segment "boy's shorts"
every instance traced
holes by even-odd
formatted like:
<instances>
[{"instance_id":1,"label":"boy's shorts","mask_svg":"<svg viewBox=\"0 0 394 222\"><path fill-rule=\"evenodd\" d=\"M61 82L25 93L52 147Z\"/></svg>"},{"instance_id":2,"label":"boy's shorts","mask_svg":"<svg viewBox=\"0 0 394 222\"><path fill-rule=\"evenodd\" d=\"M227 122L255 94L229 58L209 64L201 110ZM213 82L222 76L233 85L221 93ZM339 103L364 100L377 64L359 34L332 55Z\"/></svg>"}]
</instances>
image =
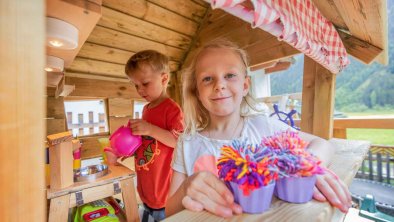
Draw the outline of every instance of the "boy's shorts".
<instances>
[{"instance_id":1,"label":"boy's shorts","mask_svg":"<svg viewBox=\"0 0 394 222\"><path fill-rule=\"evenodd\" d=\"M141 221L142 222L153 222L160 221L165 219L165 208L157 209L155 209L151 208L144 203L143 208L142 217L140 213Z\"/></svg>"}]
</instances>

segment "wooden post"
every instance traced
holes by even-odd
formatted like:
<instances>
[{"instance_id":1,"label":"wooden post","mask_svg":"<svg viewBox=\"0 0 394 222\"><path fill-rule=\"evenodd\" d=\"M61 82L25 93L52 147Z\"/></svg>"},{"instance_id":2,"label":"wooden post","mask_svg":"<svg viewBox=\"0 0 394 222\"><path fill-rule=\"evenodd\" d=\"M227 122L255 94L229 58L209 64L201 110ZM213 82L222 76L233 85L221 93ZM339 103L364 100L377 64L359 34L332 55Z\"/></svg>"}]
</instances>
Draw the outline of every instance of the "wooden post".
<instances>
[{"instance_id":1,"label":"wooden post","mask_svg":"<svg viewBox=\"0 0 394 222\"><path fill-rule=\"evenodd\" d=\"M72 124L72 112L67 112L67 124Z\"/></svg>"},{"instance_id":2,"label":"wooden post","mask_svg":"<svg viewBox=\"0 0 394 222\"><path fill-rule=\"evenodd\" d=\"M83 114L79 113L78 116L78 125L82 125L83 123ZM79 128L79 132L78 134L79 136L83 136L84 134L84 128L80 127L82 128Z\"/></svg>"},{"instance_id":3,"label":"wooden post","mask_svg":"<svg viewBox=\"0 0 394 222\"><path fill-rule=\"evenodd\" d=\"M2 154L0 158L1 165L0 170L0 188L1 192L0 205L1 221L46 221L45 182L45 117L45 91L46 77L44 69L45 61L45 1L41 0L34 1L24 0L0 0L0 7L0 87L1 91L0 106L0 150Z\"/></svg>"},{"instance_id":4,"label":"wooden post","mask_svg":"<svg viewBox=\"0 0 394 222\"><path fill-rule=\"evenodd\" d=\"M101 123L105 122L105 115L106 114L102 113L97 114L99 115L99 122Z\"/></svg>"},{"instance_id":5,"label":"wooden post","mask_svg":"<svg viewBox=\"0 0 394 222\"><path fill-rule=\"evenodd\" d=\"M93 123L94 122L93 115L93 111L89 111L89 123Z\"/></svg>"},{"instance_id":6,"label":"wooden post","mask_svg":"<svg viewBox=\"0 0 394 222\"><path fill-rule=\"evenodd\" d=\"M69 186L73 184L73 159L72 154L73 150L72 135L70 132L61 133L50 135L47 137L49 145L50 145L49 149L50 159L50 183L51 189L61 189Z\"/></svg>"},{"instance_id":7,"label":"wooden post","mask_svg":"<svg viewBox=\"0 0 394 222\"><path fill-rule=\"evenodd\" d=\"M301 130L305 132L310 133L323 138L328 139L332 138L333 130L333 117L335 89L335 83L336 77L328 70L307 56L304 56L304 68L302 102Z\"/></svg>"}]
</instances>

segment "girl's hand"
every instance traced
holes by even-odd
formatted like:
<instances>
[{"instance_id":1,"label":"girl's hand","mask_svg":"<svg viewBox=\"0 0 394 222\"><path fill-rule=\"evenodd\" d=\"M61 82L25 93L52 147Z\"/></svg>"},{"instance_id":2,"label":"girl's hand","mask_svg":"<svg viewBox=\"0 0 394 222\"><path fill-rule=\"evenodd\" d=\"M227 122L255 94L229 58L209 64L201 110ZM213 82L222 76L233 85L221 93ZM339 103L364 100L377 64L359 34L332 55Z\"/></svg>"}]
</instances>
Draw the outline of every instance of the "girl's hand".
<instances>
[{"instance_id":1,"label":"girl's hand","mask_svg":"<svg viewBox=\"0 0 394 222\"><path fill-rule=\"evenodd\" d=\"M233 213L238 214L242 214L242 208L237 204L234 201L233 195L223 182L210 172L203 171L195 174L185 180L184 185L184 193L185 195L182 201L183 206L187 209L194 211L201 211L204 209L212 213L222 217L229 217L233 215Z\"/></svg>"},{"instance_id":2,"label":"girl's hand","mask_svg":"<svg viewBox=\"0 0 394 222\"><path fill-rule=\"evenodd\" d=\"M146 120L136 119L131 119L130 122L130 128L132 129L132 133L135 135L145 135L150 136L152 131L153 125L148 122L144 121Z\"/></svg>"},{"instance_id":3,"label":"girl's hand","mask_svg":"<svg viewBox=\"0 0 394 222\"><path fill-rule=\"evenodd\" d=\"M322 201L329 201L331 205L338 208L345 214L351 206L351 195L347 187L342 180L339 179L333 172L328 169L324 169L325 173L322 175L317 175L317 179L315 189L314 187L314 192L313 196L315 200Z\"/></svg>"}]
</instances>

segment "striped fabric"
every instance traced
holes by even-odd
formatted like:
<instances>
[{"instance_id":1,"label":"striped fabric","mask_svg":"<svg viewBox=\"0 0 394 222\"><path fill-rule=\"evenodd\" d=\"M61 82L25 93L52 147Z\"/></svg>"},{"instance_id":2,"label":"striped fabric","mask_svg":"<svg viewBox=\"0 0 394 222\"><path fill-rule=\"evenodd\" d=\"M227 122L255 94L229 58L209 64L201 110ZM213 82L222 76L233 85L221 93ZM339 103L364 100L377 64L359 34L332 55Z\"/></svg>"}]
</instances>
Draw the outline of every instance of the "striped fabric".
<instances>
[{"instance_id":1,"label":"striped fabric","mask_svg":"<svg viewBox=\"0 0 394 222\"><path fill-rule=\"evenodd\" d=\"M333 73L338 73L349 64L346 50L337 32L331 22L324 18L310 0L250 0L255 8L253 10L242 5L245 0L206 0L214 8L220 8L229 13L244 20L245 21L251 23L253 28L260 28L276 36L279 40L283 40L310 57L322 65Z\"/></svg>"}]
</instances>

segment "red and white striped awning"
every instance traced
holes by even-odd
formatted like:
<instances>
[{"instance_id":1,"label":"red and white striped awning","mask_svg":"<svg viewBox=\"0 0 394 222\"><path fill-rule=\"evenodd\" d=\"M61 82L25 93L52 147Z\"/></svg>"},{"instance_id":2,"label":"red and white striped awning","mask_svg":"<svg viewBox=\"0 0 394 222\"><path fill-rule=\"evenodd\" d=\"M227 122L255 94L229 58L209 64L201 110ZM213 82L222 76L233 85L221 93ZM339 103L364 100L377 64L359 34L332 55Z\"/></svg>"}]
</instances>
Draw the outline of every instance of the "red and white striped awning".
<instances>
[{"instance_id":1,"label":"red and white striped awning","mask_svg":"<svg viewBox=\"0 0 394 222\"><path fill-rule=\"evenodd\" d=\"M206 0L214 8L220 8L227 12L248 22L255 28L260 28L278 37L278 39L286 42L313 59L322 65L333 73L338 73L349 64L346 50L337 32L331 22L324 18L317 8L313 4L310 0L249 0L254 4L254 9L250 9L240 4L246 0Z\"/></svg>"}]
</instances>

